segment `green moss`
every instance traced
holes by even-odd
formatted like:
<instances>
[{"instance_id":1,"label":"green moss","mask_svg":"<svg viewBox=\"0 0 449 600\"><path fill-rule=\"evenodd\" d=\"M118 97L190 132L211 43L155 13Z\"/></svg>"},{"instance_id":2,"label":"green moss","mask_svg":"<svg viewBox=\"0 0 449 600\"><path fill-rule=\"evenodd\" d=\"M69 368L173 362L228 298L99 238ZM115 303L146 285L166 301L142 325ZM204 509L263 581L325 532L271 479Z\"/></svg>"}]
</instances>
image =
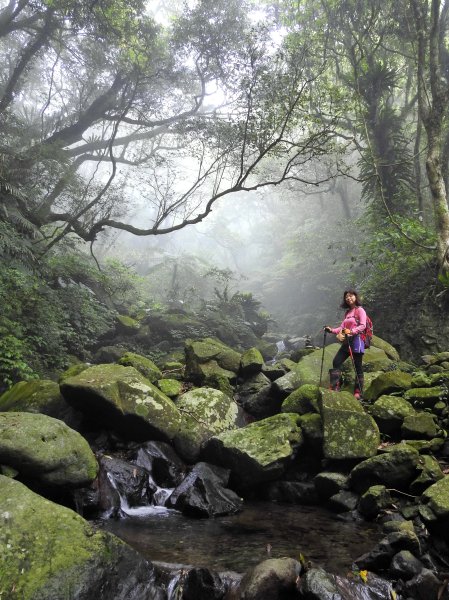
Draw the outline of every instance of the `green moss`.
<instances>
[{"instance_id":1,"label":"green moss","mask_svg":"<svg viewBox=\"0 0 449 600\"><path fill-rule=\"evenodd\" d=\"M71 429L60 421L44 415L21 412L0 413L0 463L13 467L23 474L53 485L81 486L90 483L97 475L98 467L95 457L85 439L77 432Z\"/></svg>"},{"instance_id":2,"label":"green moss","mask_svg":"<svg viewBox=\"0 0 449 600\"><path fill-rule=\"evenodd\" d=\"M36 381L19 382L6 392L0 398L0 411L7 411L11 410L16 411L37 412L41 412L42 407L63 401L58 384L49 380L34 380Z\"/></svg>"},{"instance_id":3,"label":"green moss","mask_svg":"<svg viewBox=\"0 0 449 600\"><path fill-rule=\"evenodd\" d=\"M428 507L430 508L437 518L449 518L449 478L447 475L425 490L422 495L422 500L424 503L428 503Z\"/></svg>"},{"instance_id":4,"label":"green moss","mask_svg":"<svg viewBox=\"0 0 449 600\"><path fill-rule=\"evenodd\" d=\"M174 398L178 396L182 391L183 385L180 381L173 379L160 379L157 383L158 387L164 394L170 398Z\"/></svg>"},{"instance_id":5,"label":"green moss","mask_svg":"<svg viewBox=\"0 0 449 600\"><path fill-rule=\"evenodd\" d=\"M85 363L78 363L71 366L67 369L59 376L58 383L60 383L66 379L66 378L74 376L80 373L86 369L89 368L89 365Z\"/></svg>"},{"instance_id":6,"label":"green moss","mask_svg":"<svg viewBox=\"0 0 449 600\"><path fill-rule=\"evenodd\" d=\"M118 361L119 364L125 366L132 366L137 370L147 379L152 383L154 383L162 377L162 373L152 360L138 354L130 352L126 352Z\"/></svg>"},{"instance_id":7,"label":"green moss","mask_svg":"<svg viewBox=\"0 0 449 600\"><path fill-rule=\"evenodd\" d=\"M437 386L439 387L416 388L411 389L405 392L404 397L409 402L414 406L418 408L431 408L444 396L445 392L444 388Z\"/></svg>"},{"instance_id":8,"label":"green moss","mask_svg":"<svg viewBox=\"0 0 449 600\"><path fill-rule=\"evenodd\" d=\"M6 599L34 600L38 598L74 598L78 590L86 586L89 580L94 581L95 574L108 563L114 564L120 557L120 552L126 545L110 534L96 531L83 519L71 510L48 501L30 491L22 484L0 475L0 550L2 566L0 570L0 597Z\"/></svg>"},{"instance_id":9,"label":"green moss","mask_svg":"<svg viewBox=\"0 0 449 600\"><path fill-rule=\"evenodd\" d=\"M304 384L290 394L282 403L281 412L286 412L302 414L313 412L318 413L319 411L318 404L318 400L320 396L320 389L317 385L309 384Z\"/></svg>"}]
</instances>

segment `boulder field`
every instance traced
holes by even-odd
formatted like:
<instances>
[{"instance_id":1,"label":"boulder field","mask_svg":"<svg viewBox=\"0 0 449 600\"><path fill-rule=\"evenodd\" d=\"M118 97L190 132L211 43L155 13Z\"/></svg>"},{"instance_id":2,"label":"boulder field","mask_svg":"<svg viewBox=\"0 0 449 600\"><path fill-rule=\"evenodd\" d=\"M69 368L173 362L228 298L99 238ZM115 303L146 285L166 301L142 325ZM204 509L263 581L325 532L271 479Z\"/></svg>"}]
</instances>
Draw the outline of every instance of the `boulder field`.
<instances>
[{"instance_id":1,"label":"boulder field","mask_svg":"<svg viewBox=\"0 0 449 600\"><path fill-rule=\"evenodd\" d=\"M449 520L449 465L448 352L422 357L420 364L406 364L386 341L375 337L364 358L366 389L362 403L350 394L354 377L350 365L345 366L343 392L327 390L327 373L338 345L304 351L297 362L287 355L268 365L256 347L241 353L212 338L185 341L185 361L168 370L144 356L122 352L115 363L76 366L60 376L59 383L51 381L19 382L0 397L0 555L4 564L0 569L0 600L168 599L167 572L149 562L119 539L96 528L93 519L106 516L127 517L125 507L164 505L182 512L188 518L210 518L245 510L245 499L323 505L341 518L379 522L385 535L366 555L354 558L352 579L338 576L296 558L268 559L242 576L233 578L192 566L177 574L179 599L235 598L261 600L296 598L304 600L404 598L448 600L447 579ZM321 360L324 374L320 383Z\"/></svg>"}]
</instances>

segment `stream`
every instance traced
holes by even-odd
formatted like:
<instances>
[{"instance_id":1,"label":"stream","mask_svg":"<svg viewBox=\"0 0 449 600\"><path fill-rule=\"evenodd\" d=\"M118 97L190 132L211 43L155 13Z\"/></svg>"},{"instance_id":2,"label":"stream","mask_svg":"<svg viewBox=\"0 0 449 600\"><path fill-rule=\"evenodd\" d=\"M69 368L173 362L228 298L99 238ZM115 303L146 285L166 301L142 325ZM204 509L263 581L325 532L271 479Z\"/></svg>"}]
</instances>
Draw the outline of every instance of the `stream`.
<instances>
[{"instance_id":1,"label":"stream","mask_svg":"<svg viewBox=\"0 0 449 600\"><path fill-rule=\"evenodd\" d=\"M101 526L131 545L149 560L154 561L206 567L216 571L233 571L242 573L265 559L288 556L298 560L301 554L316 567L322 567L330 572L343 575L350 571L352 562L360 555L370 550L382 536L380 527L375 524L360 523L342 520L335 514L318 507L262 502L245 503L243 511L239 514L211 519L190 519L175 511L160 507L150 507L134 510L128 518L117 520L109 519L101 521Z\"/></svg>"}]
</instances>

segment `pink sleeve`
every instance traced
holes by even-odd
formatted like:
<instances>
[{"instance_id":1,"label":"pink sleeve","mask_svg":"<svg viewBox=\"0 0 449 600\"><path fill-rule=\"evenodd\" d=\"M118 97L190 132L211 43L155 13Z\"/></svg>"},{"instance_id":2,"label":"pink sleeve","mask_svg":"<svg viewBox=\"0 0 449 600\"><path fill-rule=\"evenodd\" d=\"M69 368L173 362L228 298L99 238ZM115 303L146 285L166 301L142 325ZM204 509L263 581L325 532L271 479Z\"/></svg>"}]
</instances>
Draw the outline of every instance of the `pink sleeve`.
<instances>
[{"instance_id":1,"label":"pink sleeve","mask_svg":"<svg viewBox=\"0 0 449 600\"><path fill-rule=\"evenodd\" d=\"M356 312L356 318L359 322L359 325L351 329L351 335L355 335L363 332L366 328L366 314L365 310L361 307L357 307Z\"/></svg>"},{"instance_id":2,"label":"pink sleeve","mask_svg":"<svg viewBox=\"0 0 449 600\"><path fill-rule=\"evenodd\" d=\"M343 328L343 321L340 326L336 328L331 328L331 332L334 334L337 334L341 332Z\"/></svg>"}]
</instances>

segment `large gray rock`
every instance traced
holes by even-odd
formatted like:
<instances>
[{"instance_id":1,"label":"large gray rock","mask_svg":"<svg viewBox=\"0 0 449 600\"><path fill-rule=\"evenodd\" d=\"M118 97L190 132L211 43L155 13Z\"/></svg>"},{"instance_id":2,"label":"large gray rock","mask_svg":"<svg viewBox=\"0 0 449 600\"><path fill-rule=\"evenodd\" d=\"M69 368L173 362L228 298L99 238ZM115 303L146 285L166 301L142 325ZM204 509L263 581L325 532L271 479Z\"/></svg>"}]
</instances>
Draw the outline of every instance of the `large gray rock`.
<instances>
[{"instance_id":1,"label":"large gray rock","mask_svg":"<svg viewBox=\"0 0 449 600\"><path fill-rule=\"evenodd\" d=\"M0 476L0 552L2 565L0 569L0 590L5 600L16 598L22 600L135 600L164 600L165 594L155 583L153 567L135 551L113 535L93 528L75 512L44 499L16 481Z\"/></svg>"},{"instance_id":2,"label":"large gray rock","mask_svg":"<svg viewBox=\"0 0 449 600\"><path fill-rule=\"evenodd\" d=\"M294 414L282 413L250 424L243 428L225 432L212 438L206 443L202 454L205 460L231 469L231 481L240 488L249 488L259 483L276 479L284 472L286 464L292 459L294 452L303 442L303 438L301 430L297 423L298 415Z\"/></svg>"},{"instance_id":3,"label":"large gray rock","mask_svg":"<svg viewBox=\"0 0 449 600\"><path fill-rule=\"evenodd\" d=\"M166 441L172 440L178 431L181 421L181 414L172 401L138 372L135 368L112 364L93 366L76 376L65 379L61 384L61 392L70 404L91 418L97 420L102 426L119 430L121 434L137 441L145 441L151 439Z\"/></svg>"},{"instance_id":4,"label":"large gray rock","mask_svg":"<svg viewBox=\"0 0 449 600\"><path fill-rule=\"evenodd\" d=\"M188 462L193 463L198 459L202 445L214 435L235 428L238 420L239 410L235 401L221 391L211 388L204 387L192 390L180 396L176 404L177 408L181 414L182 418L179 429L174 438L174 445L176 450L182 458Z\"/></svg>"},{"instance_id":5,"label":"large gray rock","mask_svg":"<svg viewBox=\"0 0 449 600\"><path fill-rule=\"evenodd\" d=\"M17 470L23 478L36 481L52 486L60 486L79 487L94 481L98 471L97 461L86 440L77 432L71 429L61 421L45 415L22 412L0 413L0 464L7 465Z\"/></svg>"}]
</instances>

